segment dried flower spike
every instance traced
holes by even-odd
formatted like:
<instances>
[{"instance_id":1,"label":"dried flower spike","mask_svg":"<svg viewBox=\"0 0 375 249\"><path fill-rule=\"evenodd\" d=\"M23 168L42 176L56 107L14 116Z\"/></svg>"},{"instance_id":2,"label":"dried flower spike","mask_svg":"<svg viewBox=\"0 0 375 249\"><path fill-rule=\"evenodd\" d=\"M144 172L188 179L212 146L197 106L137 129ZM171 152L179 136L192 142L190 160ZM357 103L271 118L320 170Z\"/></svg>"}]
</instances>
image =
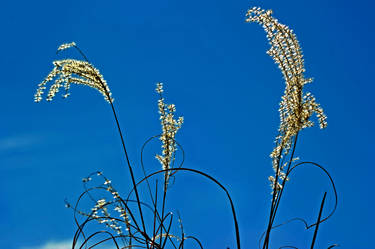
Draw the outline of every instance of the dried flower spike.
<instances>
[{"instance_id":1,"label":"dried flower spike","mask_svg":"<svg viewBox=\"0 0 375 249\"><path fill-rule=\"evenodd\" d=\"M168 104L170 105L165 104L164 99L162 96L163 91L163 83L157 83L156 92L160 94L160 98L158 101L158 106L162 128L162 133L160 139L162 142L162 155L156 155L156 157L161 164L163 170L171 168L174 161L175 156L176 148L175 136L177 132L181 127L183 122L183 117L179 117L177 120L173 117L176 110L175 104ZM167 183L171 172L166 172L165 176L166 181Z\"/></svg>"},{"instance_id":2,"label":"dried flower spike","mask_svg":"<svg viewBox=\"0 0 375 249\"><path fill-rule=\"evenodd\" d=\"M34 101L39 103L42 99L42 96L46 88L47 83L51 81L55 81L50 87L47 96L47 101L51 101L58 92L59 92L60 88L64 88L64 93L61 95L65 98L70 95L69 90L71 84L85 85L97 89L103 95L105 99L109 102L113 101L110 90L106 82L103 77L98 70L93 65L86 61L77 60L73 59L66 59L62 60L57 60L53 62L54 67L44 80L38 85L38 89L34 96ZM76 45L74 42L66 44L62 44L57 50L61 50L69 48Z\"/></svg>"},{"instance_id":3,"label":"dried flower spike","mask_svg":"<svg viewBox=\"0 0 375 249\"><path fill-rule=\"evenodd\" d=\"M247 11L247 17L246 22L255 22L262 25L267 34L267 38L271 47L267 52L273 59L281 71L286 84L285 90L280 103L279 114L280 112L280 121L279 134L276 138L276 146L270 155L273 160L273 167L278 178L278 180L282 180L285 175L282 171L284 167L279 165L282 156L288 154L293 140L299 131L304 128L313 126L313 122L310 119L315 112L319 122L320 128L324 128L327 126L326 117L323 110L312 95L308 92L304 94L303 89L304 85L313 81L304 77L305 67L302 52L296 36L288 26L279 23L272 15L272 11L255 7ZM275 182L275 178L269 178L274 189L280 189Z\"/></svg>"}]
</instances>

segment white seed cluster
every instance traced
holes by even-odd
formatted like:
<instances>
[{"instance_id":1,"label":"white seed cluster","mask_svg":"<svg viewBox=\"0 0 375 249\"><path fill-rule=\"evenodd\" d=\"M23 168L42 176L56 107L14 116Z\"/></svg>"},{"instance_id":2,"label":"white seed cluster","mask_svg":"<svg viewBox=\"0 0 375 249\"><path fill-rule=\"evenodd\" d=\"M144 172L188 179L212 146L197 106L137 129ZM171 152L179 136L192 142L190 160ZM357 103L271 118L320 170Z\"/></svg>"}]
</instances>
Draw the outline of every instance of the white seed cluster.
<instances>
[{"instance_id":1,"label":"white seed cluster","mask_svg":"<svg viewBox=\"0 0 375 249\"><path fill-rule=\"evenodd\" d=\"M303 93L303 88L305 84L312 82L312 79L308 79L304 77L305 70L303 57L301 48L295 34L288 26L279 23L272 15L272 11L255 7L247 11L247 22L254 22L262 25L267 34L267 38L271 47L267 52L273 59L281 71L284 79L286 83L286 87L280 103L279 114L280 112L280 121L279 134L276 138L276 146L270 155L273 162L273 167L278 178L281 181L285 179L284 165L279 166L281 158L288 153L292 145L293 139L302 128L312 127L314 123L310 119L315 112L319 122L320 128L324 128L327 126L326 117L323 110L310 93ZM281 185L275 182L276 178L272 176L269 178L273 190L277 190L281 189Z\"/></svg>"},{"instance_id":2,"label":"white seed cluster","mask_svg":"<svg viewBox=\"0 0 375 249\"><path fill-rule=\"evenodd\" d=\"M108 102L113 101L110 90L106 82L103 77L98 70L91 64L85 61L78 60L72 59L66 59L62 60L57 60L53 62L54 67L44 80L39 84L38 83L38 88L34 96L34 101L39 103L42 99L42 96L46 88L47 83L54 80L54 83L50 87L47 96L47 101L51 101L58 92L59 92L60 88L64 88L64 93L61 95L65 98L70 95L69 90L71 84L84 85L91 87L96 89L103 94L104 97ZM64 44L59 47L59 50L65 49L70 47L75 46L75 43L71 43L67 44Z\"/></svg>"},{"instance_id":3,"label":"white seed cluster","mask_svg":"<svg viewBox=\"0 0 375 249\"><path fill-rule=\"evenodd\" d=\"M152 242L155 241L159 239L160 238L173 238L177 240L178 241L182 241L180 237L174 235L169 233L160 233L162 234L158 234L151 238L153 239L150 241L150 245L151 247L154 243ZM187 239L186 236L185 239Z\"/></svg>"},{"instance_id":4,"label":"white seed cluster","mask_svg":"<svg viewBox=\"0 0 375 249\"><path fill-rule=\"evenodd\" d=\"M76 46L76 43L74 42L70 42L72 43L65 43L61 45L58 47L58 51L64 50L72 47Z\"/></svg>"},{"instance_id":5,"label":"white seed cluster","mask_svg":"<svg viewBox=\"0 0 375 249\"><path fill-rule=\"evenodd\" d=\"M162 155L156 155L156 157L161 164L163 170L170 169L175 157L175 153L177 149L175 140L175 136L177 132L181 127L184 120L183 117L180 117L176 120L174 117L174 113L176 112L176 108L174 104L168 104L170 105L165 104L164 99L162 96L163 90L163 83L157 83L156 92L159 93L160 97L158 101L158 106L160 117L162 129L162 133L160 139L162 142ZM165 175L166 183L167 183L171 172L166 172Z\"/></svg>"},{"instance_id":6,"label":"white seed cluster","mask_svg":"<svg viewBox=\"0 0 375 249\"><path fill-rule=\"evenodd\" d=\"M129 230L131 221L129 217L126 209L122 206L121 201L122 200L120 195L113 187L110 180L106 179L104 183L107 187L107 189L106 190L111 193L115 204L117 201L118 205L116 206L115 206L114 210L118 212L120 217L123 218L126 225L126 229L127 231ZM110 227L115 229L118 234L122 233L120 225L116 227ZM117 225L117 222L113 222L115 221L111 222L116 225Z\"/></svg>"},{"instance_id":7,"label":"white seed cluster","mask_svg":"<svg viewBox=\"0 0 375 249\"><path fill-rule=\"evenodd\" d=\"M105 198L97 199L94 206L91 210L91 214L77 210L78 213L84 216L91 218L101 224L103 224L114 231L119 235L123 235L122 227L119 223L125 223L126 227L125 230L129 232L131 225L130 226L131 221L127 211L123 204L123 200L120 196L118 192L115 190L111 184L111 180L108 179L102 175L102 172L97 172L97 176L102 176L105 180L103 184L106 188L106 191L111 192L113 200L108 202ZM116 212L119 218L115 218L115 216L111 216L109 211L112 207ZM83 182L86 183L92 180L91 176L82 179Z\"/></svg>"}]
</instances>

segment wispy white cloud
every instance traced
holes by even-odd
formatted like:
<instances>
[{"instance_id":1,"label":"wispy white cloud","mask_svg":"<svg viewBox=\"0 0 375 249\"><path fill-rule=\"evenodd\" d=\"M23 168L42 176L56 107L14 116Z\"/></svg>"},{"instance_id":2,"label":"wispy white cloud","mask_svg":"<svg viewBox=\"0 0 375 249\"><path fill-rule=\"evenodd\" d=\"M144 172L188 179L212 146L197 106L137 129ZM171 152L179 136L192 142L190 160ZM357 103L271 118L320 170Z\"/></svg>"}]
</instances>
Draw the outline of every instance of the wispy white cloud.
<instances>
[{"instance_id":1,"label":"wispy white cloud","mask_svg":"<svg viewBox=\"0 0 375 249\"><path fill-rule=\"evenodd\" d=\"M54 241L48 241L45 243L41 245L29 247L22 247L19 249L71 249L72 247L72 239L66 239L68 240ZM105 248L109 249L115 249L115 247L113 246L110 246ZM80 244L77 245L76 248L79 248ZM103 247L99 247L97 248L101 248Z\"/></svg>"},{"instance_id":2,"label":"wispy white cloud","mask_svg":"<svg viewBox=\"0 0 375 249\"><path fill-rule=\"evenodd\" d=\"M17 136L13 136L0 138L0 151L17 150L15 149L27 148L39 143L40 139L39 137L31 135L15 135Z\"/></svg>"},{"instance_id":3,"label":"wispy white cloud","mask_svg":"<svg viewBox=\"0 0 375 249\"><path fill-rule=\"evenodd\" d=\"M49 241L41 245L32 247L23 247L19 249L71 249L72 245L72 241L70 240L64 240L62 241Z\"/></svg>"}]
</instances>

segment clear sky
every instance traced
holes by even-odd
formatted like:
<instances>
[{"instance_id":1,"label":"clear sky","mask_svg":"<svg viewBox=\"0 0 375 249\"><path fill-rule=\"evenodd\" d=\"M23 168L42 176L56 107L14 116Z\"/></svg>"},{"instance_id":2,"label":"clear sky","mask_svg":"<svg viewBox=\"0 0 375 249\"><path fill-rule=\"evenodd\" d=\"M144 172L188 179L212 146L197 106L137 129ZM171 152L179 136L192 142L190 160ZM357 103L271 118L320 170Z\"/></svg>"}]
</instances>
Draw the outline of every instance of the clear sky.
<instances>
[{"instance_id":1,"label":"clear sky","mask_svg":"<svg viewBox=\"0 0 375 249\"><path fill-rule=\"evenodd\" d=\"M372 236L374 220L373 178L374 104L374 35L373 2L367 0L349 1L337 0L233 1L211 0L169 1L97 1L37 1L3 1L0 11L2 57L0 62L2 79L0 138L0 214L0 248L14 249L67 248L75 230L72 212L64 207L64 198L74 201L82 191L82 177L101 169L123 195L128 193L130 181L110 107L98 92L86 87L72 86L70 98L63 100L58 95L53 102L33 103L33 95L37 85L52 68L52 61L59 58L55 52L60 43L75 41L86 53L94 65L102 72L112 91L132 163L137 177L142 177L139 167L140 149L146 139L160 133L155 83L164 82L167 102L176 104L178 115L183 115L186 120L177 137L187 154L184 166L209 173L229 189L236 206L243 248L256 248L259 237L266 225L271 197L268 176L273 173L269 156L279 123L278 104L284 88L281 73L266 52L269 46L262 28L256 24L245 23L245 12L254 5L273 10L275 17L295 31L304 52L306 75L315 79L306 89L314 94L328 116L328 128L324 130L315 127L304 130L301 134L296 153L302 160L319 162L330 172L336 184L339 200L337 213L320 227L316 248L325 248L337 242L342 248L375 249ZM170 211L180 211L186 233L197 236L208 249L235 247L235 238L229 205L223 192L211 183L195 175L178 173L169 200ZM316 219L323 193L330 190L328 180L316 170L308 167L297 172L288 184L276 223L298 216L311 222ZM275 230L271 238L274 248L290 244L307 249L313 234L297 223ZM146 154L148 171L160 168L154 156L158 151L149 149ZM329 191L325 214L333 207L333 196ZM73 50L62 55L77 56Z\"/></svg>"}]
</instances>

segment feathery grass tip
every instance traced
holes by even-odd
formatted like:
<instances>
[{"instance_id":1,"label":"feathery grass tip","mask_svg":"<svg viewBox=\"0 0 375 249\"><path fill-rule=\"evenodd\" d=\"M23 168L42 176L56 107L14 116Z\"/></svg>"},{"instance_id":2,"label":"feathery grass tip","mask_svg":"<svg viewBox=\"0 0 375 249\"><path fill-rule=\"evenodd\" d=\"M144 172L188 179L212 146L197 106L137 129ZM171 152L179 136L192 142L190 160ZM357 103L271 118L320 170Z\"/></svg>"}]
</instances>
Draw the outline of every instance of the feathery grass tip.
<instances>
[{"instance_id":1,"label":"feathery grass tip","mask_svg":"<svg viewBox=\"0 0 375 249\"><path fill-rule=\"evenodd\" d=\"M53 82L49 89L46 100L49 101L53 100L54 96L59 92L60 88L64 88L64 92L61 96L65 98L70 95L69 90L71 84L84 85L97 89L104 96L105 100L109 102L113 101L110 90L107 84L99 70L95 68L92 64L87 61L78 60L74 59L64 59L60 60L53 61L54 68L52 70L42 82L38 86L37 90L34 96L34 101L39 103L42 99L42 96L46 88L48 82ZM66 49L73 47L77 48L75 43L74 42L63 44L59 46L58 51Z\"/></svg>"}]
</instances>

